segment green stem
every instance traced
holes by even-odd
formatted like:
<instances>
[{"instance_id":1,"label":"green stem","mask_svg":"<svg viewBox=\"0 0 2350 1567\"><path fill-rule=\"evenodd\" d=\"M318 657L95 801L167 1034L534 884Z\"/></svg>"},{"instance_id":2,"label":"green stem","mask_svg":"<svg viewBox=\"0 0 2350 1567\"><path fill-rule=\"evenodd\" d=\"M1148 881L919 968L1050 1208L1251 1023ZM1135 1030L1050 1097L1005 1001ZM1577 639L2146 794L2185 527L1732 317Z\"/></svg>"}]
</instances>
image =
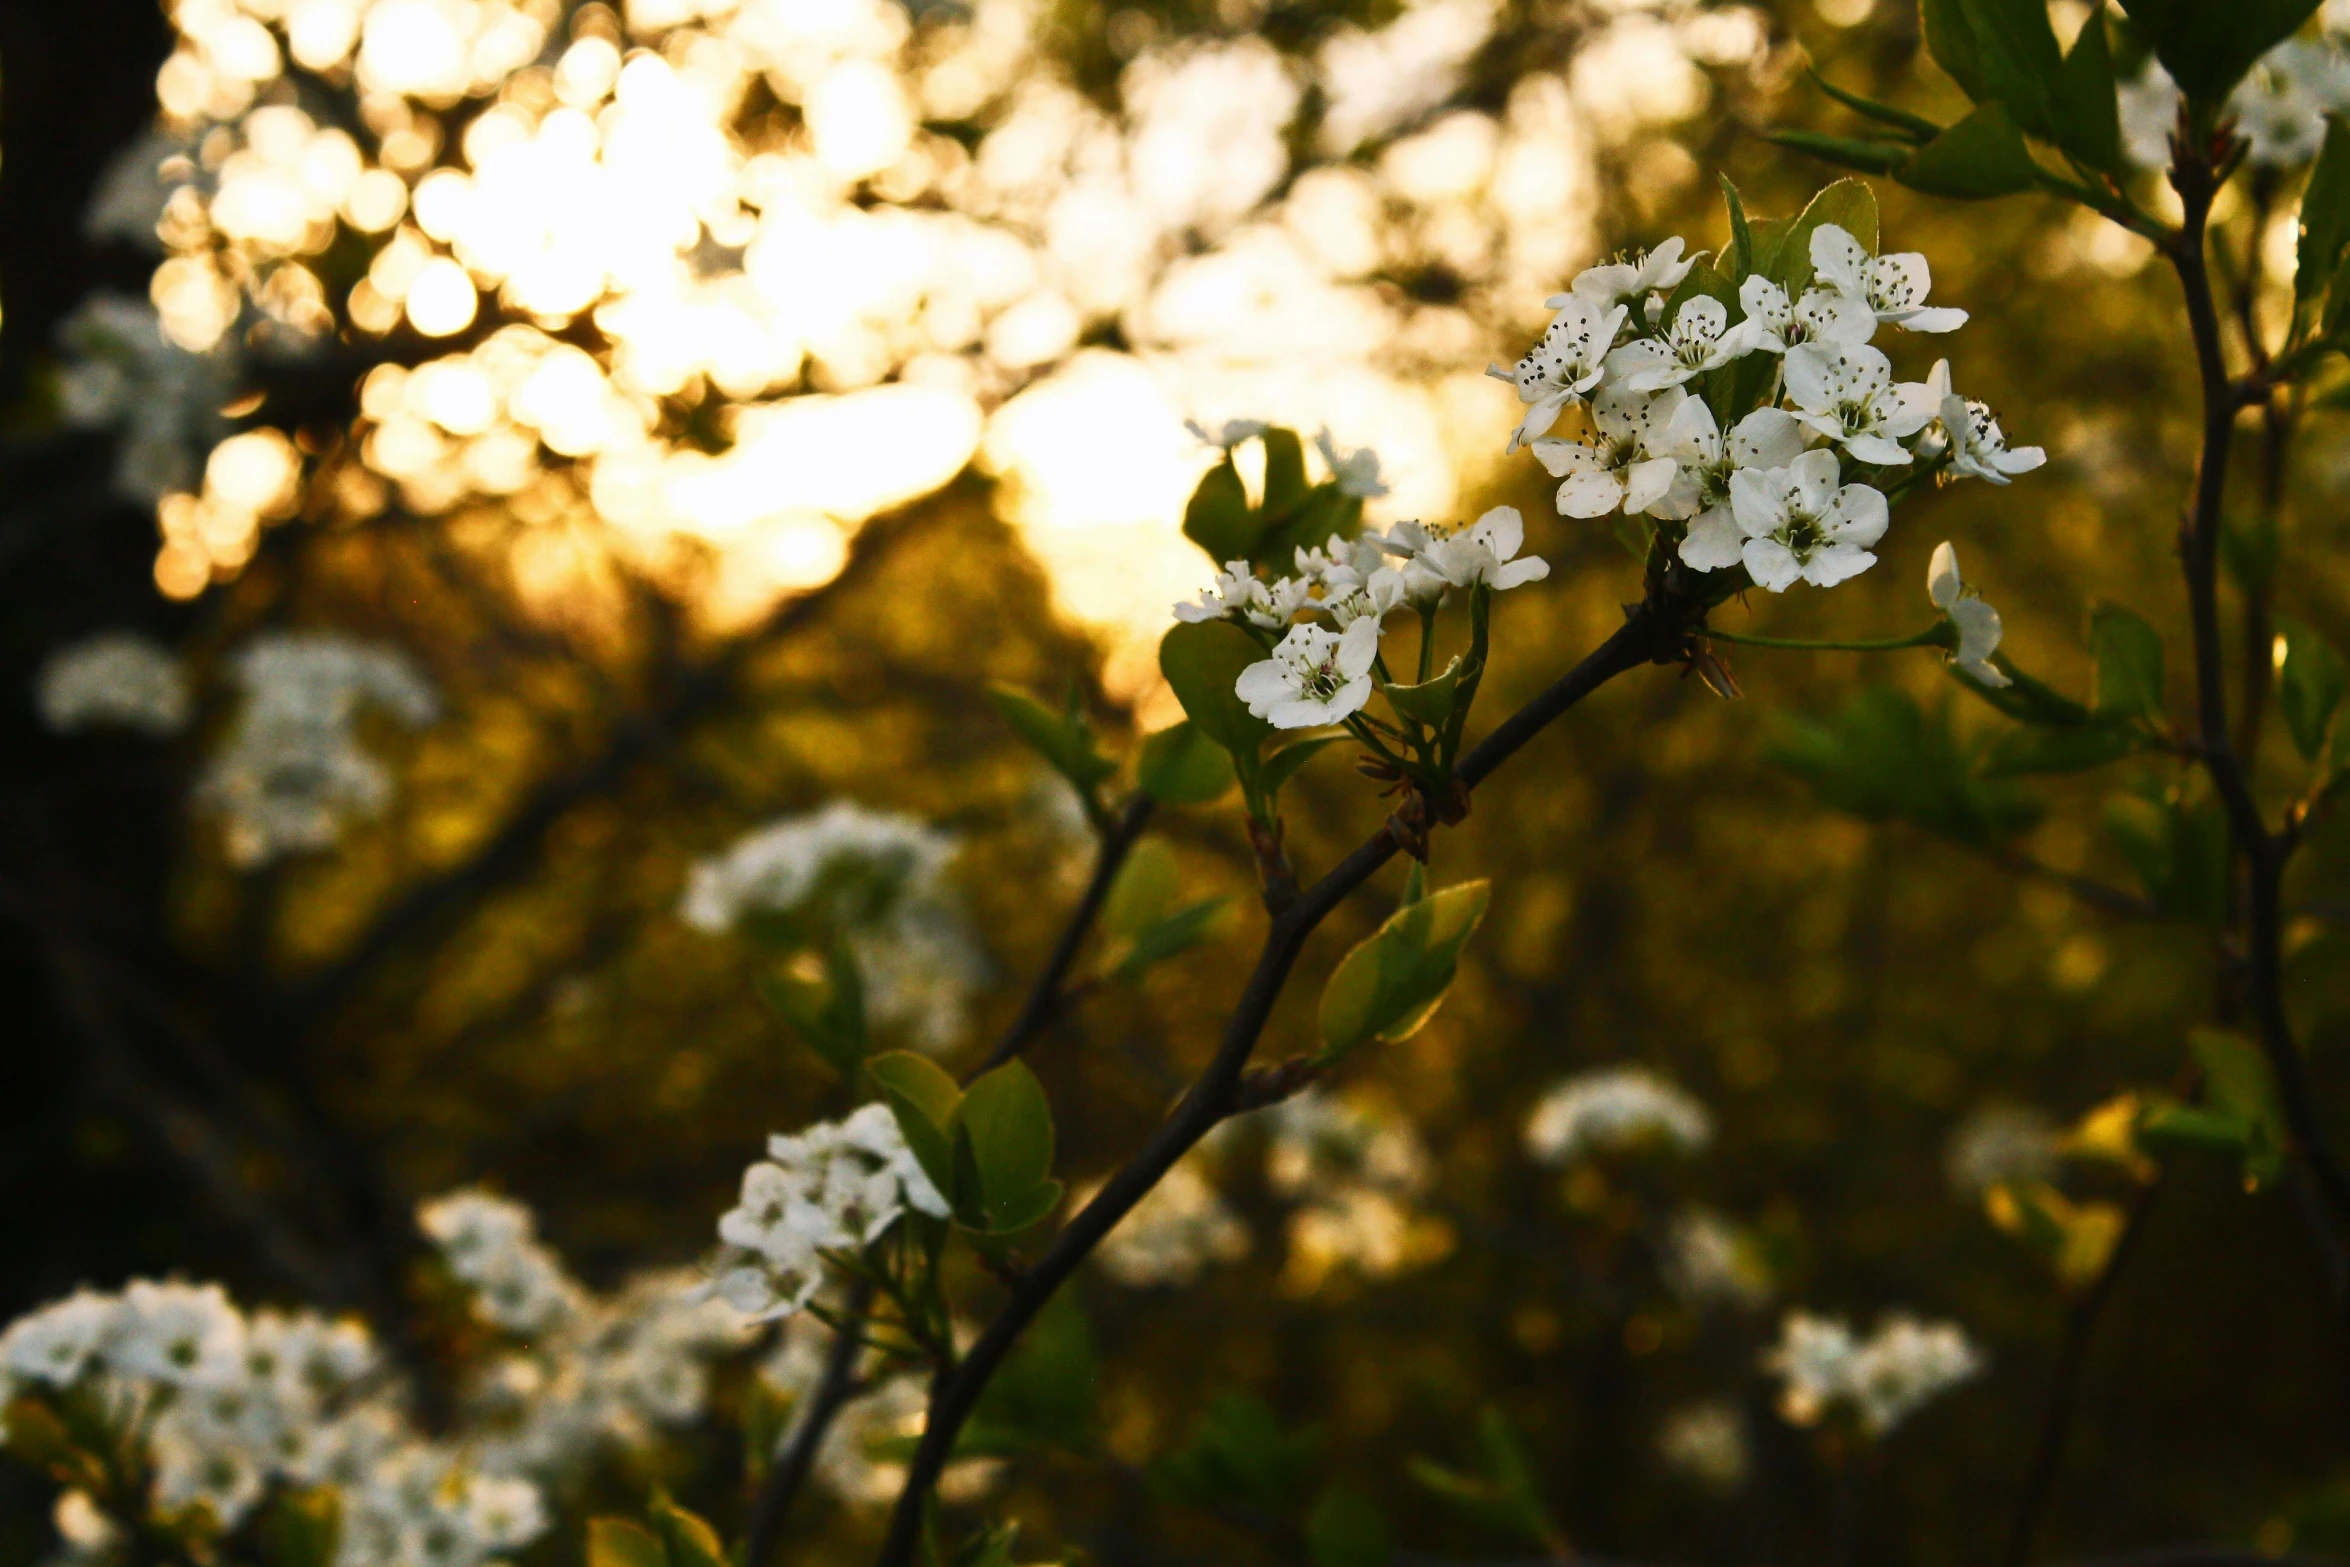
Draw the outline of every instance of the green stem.
<instances>
[{"instance_id":1,"label":"green stem","mask_svg":"<svg viewBox=\"0 0 2350 1567\"><path fill-rule=\"evenodd\" d=\"M1432 605L1425 605L1418 608L1420 629L1417 684L1426 684L1432 677L1435 636L1436 608Z\"/></svg>"},{"instance_id":2,"label":"green stem","mask_svg":"<svg viewBox=\"0 0 2350 1567\"><path fill-rule=\"evenodd\" d=\"M1926 630L1905 638L1874 640L1835 640L1815 641L1777 638L1729 632L1710 627L1701 628L1699 635L1711 640L1741 645L1790 650L1876 652L1922 647L1950 647L1953 639L1947 622L1938 622Z\"/></svg>"}]
</instances>

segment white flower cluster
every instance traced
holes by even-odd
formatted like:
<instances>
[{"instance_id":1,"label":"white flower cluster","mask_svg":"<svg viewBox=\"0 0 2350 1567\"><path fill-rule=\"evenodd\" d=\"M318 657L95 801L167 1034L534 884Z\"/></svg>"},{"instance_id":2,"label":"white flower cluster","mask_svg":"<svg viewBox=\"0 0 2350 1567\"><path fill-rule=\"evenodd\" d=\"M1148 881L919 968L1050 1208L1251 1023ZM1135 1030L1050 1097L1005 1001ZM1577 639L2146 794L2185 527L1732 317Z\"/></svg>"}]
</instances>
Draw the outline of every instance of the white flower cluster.
<instances>
[{"instance_id":1,"label":"white flower cluster","mask_svg":"<svg viewBox=\"0 0 2350 1567\"><path fill-rule=\"evenodd\" d=\"M1288 1283L1302 1291L1341 1266L1371 1277L1389 1277L1432 1259L1450 1234L1414 1210L1431 1179L1431 1162L1418 1132L1407 1119L1385 1106L1311 1090L1283 1101L1267 1113L1266 1181L1274 1197L1295 1205L1287 1225Z\"/></svg>"},{"instance_id":2,"label":"white flower cluster","mask_svg":"<svg viewBox=\"0 0 2350 1567\"><path fill-rule=\"evenodd\" d=\"M1654 1146L1680 1155L1695 1152L1710 1142L1713 1122L1705 1106L1689 1094L1638 1065L1595 1069L1560 1082L1543 1096L1528 1118L1524 1135L1529 1153L1540 1163L1563 1166L1579 1163L1598 1154Z\"/></svg>"},{"instance_id":3,"label":"white flower cluster","mask_svg":"<svg viewBox=\"0 0 2350 1567\"><path fill-rule=\"evenodd\" d=\"M1667 1231L1663 1267L1666 1283L1681 1300L1693 1306L1720 1304L1751 1311L1767 1303L1773 1291L1773 1277L1754 1237L1734 1222L1710 1208L1693 1205L1679 1210Z\"/></svg>"},{"instance_id":4,"label":"white flower cluster","mask_svg":"<svg viewBox=\"0 0 2350 1567\"><path fill-rule=\"evenodd\" d=\"M1186 1286L1210 1265L1238 1261L1252 1250L1252 1234L1193 1159L1178 1163L1115 1227L1093 1254L1095 1259L1116 1282L1134 1288ZM1072 1212L1081 1209L1101 1189L1098 1182L1072 1202Z\"/></svg>"},{"instance_id":5,"label":"white flower cluster","mask_svg":"<svg viewBox=\"0 0 2350 1567\"><path fill-rule=\"evenodd\" d=\"M2293 169L2313 162L2324 141L2327 116L2350 111L2350 53L2345 50L2343 9L2330 5L2324 10L2325 29L2317 35L2288 38L2263 56L2231 94L2226 107L2248 143L2247 160L2262 168ZM2119 86L2119 110L2124 149L2131 162L2150 171L2165 171L2171 163L2170 139L2178 120L2182 94L2160 63L2150 56L2139 74Z\"/></svg>"},{"instance_id":6,"label":"white flower cluster","mask_svg":"<svg viewBox=\"0 0 2350 1567\"><path fill-rule=\"evenodd\" d=\"M192 353L168 339L156 308L147 301L102 290L89 295L58 330L64 357L57 384L61 418L69 425L84 428L122 427L113 470L116 490L128 499L152 505L167 493L195 488L202 461L224 428L218 410L229 399L236 372L230 349Z\"/></svg>"},{"instance_id":7,"label":"white flower cluster","mask_svg":"<svg viewBox=\"0 0 2350 1567\"><path fill-rule=\"evenodd\" d=\"M36 698L43 721L53 731L69 733L96 726L118 726L160 739L184 730L191 716L192 696L184 666L172 651L150 637L128 630L95 633L58 649L45 658L37 676Z\"/></svg>"},{"instance_id":8,"label":"white flower cluster","mask_svg":"<svg viewBox=\"0 0 2350 1567\"><path fill-rule=\"evenodd\" d=\"M915 1159L889 1109L870 1103L842 1121L816 1124L799 1135L771 1137L768 1158L745 1169L739 1205L720 1218L717 1232L726 1246L710 1289L737 1309L759 1320L791 1316L806 1306L824 1279L824 1252L859 1249L879 1240L909 1208L941 1220L950 1214L947 1203Z\"/></svg>"},{"instance_id":9,"label":"white flower cluster","mask_svg":"<svg viewBox=\"0 0 2350 1567\"><path fill-rule=\"evenodd\" d=\"M1676 1409L1660 1426L1657 1439L1658 1451L1668 1467L1711 1489L1728 1492L1743 1483L1751 1463L1743 1422L1736 1407L1726 1401L1708 1401Z\"/></svg>"},{"instance_id":10,"label":"white flower cluster","mask_svg":"<svg viewBox=\"0 0 2350 1567\"><path fill-rule=\"evenodd\" d=\"M2036 1107L1995 1104L1976 1109L1953 1131L1945 1150L1945 1172L1951 1188L1963 1197L1976 1198L1993 1187L2024 1185L2048 1180L2056 1171L2063 1133L2054 1118Z\"/></svg>"},{"instance_id":11,"label":"white flower cluster","mask_svg":"<svg viewBox=\"0 0 2350 1567\"><path fill-rule=\"evenodd\" d=\"M343 1499L336 1567L385 1567L429 1560L439 1567L472 1567L530 1544L547 1526L539 1489L527 1479L491 1474L416 1436L382 1388L375 1349L364 1329L309 1314L240 1313L218 1286L135 1280L118 1294L83 1291L18 1320L0 1338L0 1393L76 1401L128 1445L143 1445L152 1468L151 1517L168 1523L201 1508L223 1531L240 1523L274 1484L335 1486ZM131 1520L104 1520L90 1497L65 1509L82 1518L88 1536L110 1537Z\"/></svg>"},{"instance_id":12,"label":"white flower cluster","mask_svg":"<svg viewBox=\"0 0 2350 1567\"><path fill-rule=\"evenodd\" d=\"M485 1321L505 1332L524 1335L543 1333L579 1311L582 1294L552 1252L536 1241L534 1216L522 1204L476 1190L452 1193L419 1206L418 1226L433 1241L449 1271L473 1293L476 1310Z\"/></svg>"},{"instance_id":13,"label":"white flower cluster","mask_svg":"<svg viewBox=\"0 0 2350 1567\"><path fill-rule=\"evenodd\" d=\"M1682 563L1702 573L1742 567L1756 584L1777 593L1802 580L1826 588L1868 569L1889 522L1889 502L1878 482L1922 459L1946 476L1980 477L1999 485L2045 460L2039 448L2010 449L1992 411L1952 391L1946 360L1923 382L1896 382L1890 358L1871 341L1881 326L1940 335L1964 324L1965 311L1926 305L1931 282L1926 258L1913 252L1874 257L1842 227L1823 223L1808 239L1814 279L1798 298L1762 273L1734 280L1739 313L1711 294L1691 294L1666 318L1668 300L1696 264L1677 237L1632 260L1592 267L1546 303L1557 312L1545 334L1515 367L1487 372L1514 385L1526 410L1506 449L1526 444L1561 483L1555 500L1562 515L1592 519L1620 511L1665 530ZM1757 353L1779 360L1762 400L1723 430L1710 403L1687 384ZM1586 409L1589 432L1574 441L1546 435L1567 408Z\"/></svg>"},{"instance_id":14,"label":"white flower cluster","mask_svg":"<svg viewBox=\"0 0 2350 1567\"><path fill-rule=\"evenodd\" d=\"M694 865L680 911L685 922L712 933L728 931L753 914L791 915L844 942L857 963L868 1018L878 1026L904 1029L920 1046L937 1051L951 1045L965 1033L971 992L982 982L987 969L948 871L958 847L955 837L904 813L878 811L841 799L809 814L779 819L741 838L722 854Z\"/></svg>"},{"instance_id":15,"label":"white flower cluster","mask_svg":"<svg viewBox=\"0 0 2350 1567\"><path fill-rule=\"evenodd\" d=\"M1932 1398L1979 1373L1985 1361L1956 1323L1928 1323L1900 1313L1887 1315L1867 1340L1856 1337L1846 1320L1793 1311L1783 1321L1780 1341L1765 1357L1764 1366L1782 1379L1780 1411L1792 1423L1809 1426L1837 1407L1850 1411L1870 1435L1884 1435Z\"/></svg>"},{"instance_id":16,"label":"white flower cluster","mask_svg":"<svg viewBox=\"0 0 2350 1567\"><path fill-rule=\"evenodd\" d=\"M362 704L373 704L412 728L428 724L438 715L438 699L412 660L396 649L331 633L276 633L254 639L230 663L244 702L227 740L211 760L199 785L198 798L224 819L227 854L238 866L251 867L291 853L330 847L349 818L379 813L392 794L392 778L383 763L360 748L356 724Z\"/></svg>"}]
</instances>

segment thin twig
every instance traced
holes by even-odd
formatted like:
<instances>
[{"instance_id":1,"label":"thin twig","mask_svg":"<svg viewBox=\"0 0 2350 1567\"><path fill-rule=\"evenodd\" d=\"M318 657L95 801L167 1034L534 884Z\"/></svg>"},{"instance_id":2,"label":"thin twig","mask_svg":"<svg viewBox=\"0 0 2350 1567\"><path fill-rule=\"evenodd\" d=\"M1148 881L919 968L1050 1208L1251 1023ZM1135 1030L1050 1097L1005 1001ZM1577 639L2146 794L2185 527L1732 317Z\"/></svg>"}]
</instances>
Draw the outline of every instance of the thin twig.
<instances>
[{"instance_id":1,"label":"thin twig","mask_svg":"<svg viewBox=\"0 0 2350 1567\"><path fill-rule=\"evenodd\" d=\"M1258 961L1244 987L1214 1059L1147 1142L1072 1219L1022 1279L952 1373L942 1373L934 1388L929 1414L878 1559L880 1567L909 1567L920 1541L928 1498L984 1388L1026 1326L1099 1243L1204 1135L1233 1111L1251 1053L1307 939L1320 922L1398 852L1395 836L1383 827L1270 922ZM1691 605L1653 593L1649 601L1631 611L1624 626L1541 695L1505 721L1462 761L1457 773L1463 788L1473 787L1552 721L1614 676L1669 654L1695 616Z\"/></svg>"},{"instance_id":2,"label":"thin twig","mask_svg":"<svg viewBox=\"0 0 2350 1567\"><path fill-rule=\"evenodd\" d=\"M856 1393L856 1364L865 1342L861 1330L870 1310L874 1286L866 1279L851 1283L842 1318L819 1378L781 1451L775 1453L761 1481L748 1524L742 1567L762 1567L775 1551L792 1504L812 1470L814 1461L837 1416Z\"/></svg>"}]
</instances>

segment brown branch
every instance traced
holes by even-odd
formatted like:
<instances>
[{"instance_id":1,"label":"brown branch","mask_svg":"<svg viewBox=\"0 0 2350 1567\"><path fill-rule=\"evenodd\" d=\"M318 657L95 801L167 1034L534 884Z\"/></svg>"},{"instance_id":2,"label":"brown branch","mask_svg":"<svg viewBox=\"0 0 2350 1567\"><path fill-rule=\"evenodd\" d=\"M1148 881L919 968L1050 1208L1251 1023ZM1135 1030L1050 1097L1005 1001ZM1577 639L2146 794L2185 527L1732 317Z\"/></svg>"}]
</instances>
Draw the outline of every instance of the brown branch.
<instances>
[{"instance_id":1,"label":"brown branch","mask_svg":"<svg viewBox=\"0 0 2350 1567\"><path fill-rule=\"evenodd\" d=\"M1091 1252L1209 1130L1234 1112L1250 1056L1308 938L1321 921L1398 851L1394 835L1383 827L1270 922L1259 957L1246 983L1213 1060L1147 1142L1068 1223L1039 1260L1012 1286L1005 1302L956 1368L938 1378L924 1429L878 1559L881 1567L909 1567L919 1544L928 1497L951 1456L955 1441L988 1382L1027 1325ZM1652 586L1649 600L1629 612L1625 625L1527 706L1507 719L1459 764L1462 787L1473 787L1551 722L1608 680L1643 664L1669 657L1699 616L1695 606Z\"/></svg>"}]
</instances>

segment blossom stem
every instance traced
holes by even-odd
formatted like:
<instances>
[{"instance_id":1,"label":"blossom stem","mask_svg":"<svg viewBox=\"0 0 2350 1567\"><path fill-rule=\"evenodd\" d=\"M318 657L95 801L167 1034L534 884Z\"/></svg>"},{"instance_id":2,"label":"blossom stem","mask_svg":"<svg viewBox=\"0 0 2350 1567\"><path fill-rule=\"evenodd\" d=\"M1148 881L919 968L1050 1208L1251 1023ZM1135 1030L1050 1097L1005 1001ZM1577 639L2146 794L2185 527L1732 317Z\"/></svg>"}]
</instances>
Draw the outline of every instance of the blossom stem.
<instances>
[{"instance_id":1,"label":"blossom stem","mask_svg":"<svg viewBox=\"0 0 2350 1567\"><path fill-rule=\"evenodd\" d=\"M1208 1131L1242 1107L1241 1089L1250 1057L1308 939L1320 922L1394 856L1401 845L1384 827L1274 917L1214 1058L1140 1150L1073 1216L1032 1268L1011 1287L1007 1299L952 1373L938 1378L927 1419L877 1561L879 1567L911 1567L921 1542L928 1499L987 1383L1030 1322L1107 1235ZM1540 731L1608 680L1668 655L1689 624L1696 606L1653 590L1604 643L1494 730L1460 762L1459 781L1470 788L1503 764Z\"/></svg>"},{"instance_id":2,"label":"blossom stem","mask_svg":"<svg viewBox=\"0 0 2350 1567\"><path fill-rule=\"evenodd\" d=\"M1730 632L1711 627L1701 628L1698 634L1710 640L1739 645L1788 650L1878 652L1932 646L1948 648L1954 641L1946 620L1908 637L1876 640L1819 640L1786 639Z\"/></svg>"},{"instance_id":3,"label":"blossom stem","mask_svg":"<svg viewBox=\"0 0 2350 1567\"><path fill-rule=\"evenodd\" d=\"M1423 605L1418 610L1420 630L1416 684L1426 684L1432 675L1435 644L1436 610L1434 605Z\"/></svg>"}]
</instances>

